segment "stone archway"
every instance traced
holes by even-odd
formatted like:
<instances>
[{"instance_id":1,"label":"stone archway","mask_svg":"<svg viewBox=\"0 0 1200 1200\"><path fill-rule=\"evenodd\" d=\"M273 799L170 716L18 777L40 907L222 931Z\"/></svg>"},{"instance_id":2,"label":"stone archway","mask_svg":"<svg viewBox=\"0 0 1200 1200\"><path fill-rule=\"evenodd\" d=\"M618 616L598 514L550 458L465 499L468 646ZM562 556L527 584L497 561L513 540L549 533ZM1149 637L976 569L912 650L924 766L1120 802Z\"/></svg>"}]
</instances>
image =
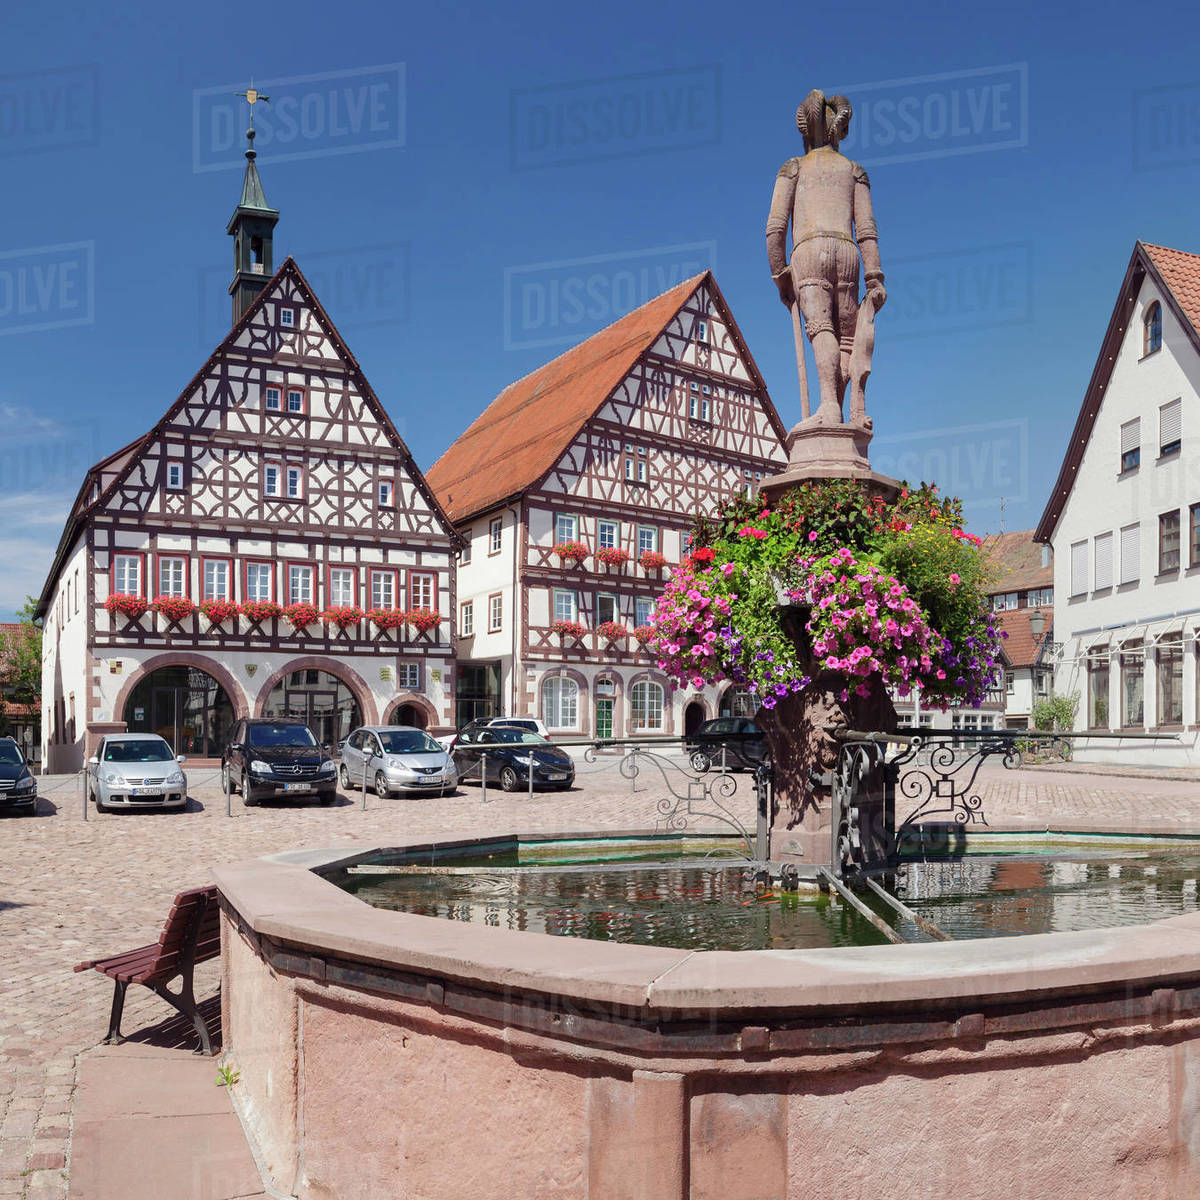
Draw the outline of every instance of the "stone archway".
<instances>
[{"instance_id":1,"label":"stone archway","mask_svg":"<svg viewBox=\"0 0 1200 1200\"><path fill-rule=\"evenodd\" d=\"M348 735L354 725L373 725L378 723L379 717L370 689L358 673L340 661L311 656L291 660L272 674L260 688L255 703L255 715L286 715L306 719L321 741L332 744Z\"/></svg>"},{"instance_id":2,"label":"stone archway","mask_svg":"<svg viewBox=\"0 0 1200 1200\"><path fill-rule=\"evenodd\" d=\"M581 672L565 665L546 670L538 681L535 709L533 716L544 720L544 697L547 681L558 678L569 679L576 684L577 728L573 729L563 726L553 727L547 722L548 730L564 733L577 733L581 736L589 736L592 722L592 715L589 710L591 691L587 677Z\"/></svg>"},{"instance_id":3,"label":"stone archway","mask_svg":"<svg viewBox=\"0 0 1200 1200\"><path fill-rule=\"evenodd\" d=\"M640 732L650 732L666 735L673 735L675 731L674 708L671 699L670 685L665 676L653 671L642 671L632 676L628 681L626 687L626 730L628 736L633 736ZM661 689L661 700L662 722L661 728L649 730L638 727L635 720L639 696L638 688L640 684L652 684Z\"/></svg>"},{"instance_id":4,"label":"stone archway","mask_svg":"<svg viewBox=\"0 0 1200 1200\"><path fill-rule=\"evenodd\" d=\"M436 726L438 722L437 712L433 704L424 696L414 693L404 693L396 696L383 707L385 718L384 723L391 725L408 725L427 730ZM408 716L417 718L408 720L401 712L405 709L411 710Z\"/></svg>"},{"instance_id":5,"label":"stone archway","mask_svg":"<svg viewBox=\"0 0 1200 1200\"><path fill-rule=\"evenodd\" d=\"M685 736L694 733L704 723L708 716L708 710L703 700L693 699L685 704L683 712L683 732Z\"/></svg>"}]
</instances>

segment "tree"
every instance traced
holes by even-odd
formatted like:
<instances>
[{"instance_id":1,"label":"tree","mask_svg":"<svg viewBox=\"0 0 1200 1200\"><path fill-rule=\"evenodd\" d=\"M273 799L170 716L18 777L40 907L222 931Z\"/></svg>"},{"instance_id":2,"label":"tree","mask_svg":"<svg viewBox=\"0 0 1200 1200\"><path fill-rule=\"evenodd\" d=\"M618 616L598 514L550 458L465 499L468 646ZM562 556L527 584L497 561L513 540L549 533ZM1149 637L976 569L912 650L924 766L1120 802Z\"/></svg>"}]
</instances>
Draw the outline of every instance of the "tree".
<instances>
[{"instance_id":1,"label":"tree","mask_svg":"<svg viewBox=\"0 0 1200 1200\"><path fill-rule=\"evenodd\" d=\"M31 716L36 713L41 693L42 645L42 627L34 618L36 599L27 596L26 603L17 613L19 624L18 629L6 631L0 630L0 696L11 704L23 705ZM0 721L7 723L6 718L0 715Z\"/></svg>"}]
</instances>

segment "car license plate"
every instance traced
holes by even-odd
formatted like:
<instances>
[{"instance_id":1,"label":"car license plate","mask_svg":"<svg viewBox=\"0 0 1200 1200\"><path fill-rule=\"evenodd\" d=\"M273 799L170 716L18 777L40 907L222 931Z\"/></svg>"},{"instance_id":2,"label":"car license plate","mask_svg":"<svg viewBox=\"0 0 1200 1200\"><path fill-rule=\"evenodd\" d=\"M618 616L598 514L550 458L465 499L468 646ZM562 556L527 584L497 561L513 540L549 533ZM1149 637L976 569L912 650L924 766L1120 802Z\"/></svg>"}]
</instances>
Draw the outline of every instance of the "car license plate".
<instances>
[{"instance_id":1,"label":"car license plate","mask_svg":"<svg viewBox=\"0 0 1200 1200\"><path fill-rule=\"evenodd\" d=\"M311 785L306 783L288 783L283 785L285 792L298 792L311 790Z\"/></svg>"},{"instance_id":2,"label":"car license plate","mask_svg":"<svg viewBox=\"0 0 1200 1200\"><path fill-rule=\"evenodd\" d=\"M144 788L132 788L130 793L132 797L145 796L157 794L161 789L149 788L142 787Z\"/></svg>"},{"instance_id":3,"label":"car license plate","mask_svg":"<svg viewBox=\"0 0 1200 1200\"><path fill-rule=\"evenodd\" d=\"M547 778L552 781L560 781L568 778L568 774L565 772L553 772L548 774Z\"/></svg>"}]
</instances>

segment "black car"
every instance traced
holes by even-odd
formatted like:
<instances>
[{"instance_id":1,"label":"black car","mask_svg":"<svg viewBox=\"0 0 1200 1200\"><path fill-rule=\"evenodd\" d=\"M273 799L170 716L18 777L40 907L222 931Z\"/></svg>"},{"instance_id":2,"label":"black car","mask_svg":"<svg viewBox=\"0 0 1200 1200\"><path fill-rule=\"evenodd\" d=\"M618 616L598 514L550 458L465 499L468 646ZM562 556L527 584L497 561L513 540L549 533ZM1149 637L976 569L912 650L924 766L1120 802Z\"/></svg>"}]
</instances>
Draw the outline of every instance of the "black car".
<instances>
[{"instance_id":1,"label":"black car","mask_svg":"<svg viewBox=\"0 0 1200 1200\"><path fill-rule=\"evenodd\" d=\"M702 723L693 733L684 736L684 746L694 770L704 773L714 766L732 771L743 769L752 770L762 763L767 753L766 737L751 719L742 717L722 717Z\"/></svg>"},{"instance_id":2,"label":"black car","mask_svg":"<svg viewBox=\"0 0 1200 1200\"><path fill-rule=\"evenodd\" d=\"M542 785L559 790L567 790L573 785L575 773L574 763L570 756L538 734L516 726L488 725L480 722L466 725L453 742L452 755L460 782L480 781L486 755L486 778L489 783L498 782L505 791L513 792L528 787L532 769L534 786Z\"/></svg>"},{"instance_id":3,"label":"black car","mask_svg":"<svg viewBox=\"0 0 1200 1200\"><path fill-rule=\"evenodd\" d=\"M336 768L328 747L323 746L304 721L290 718L255 718L236 721L222 755L222 783L233 792L241 792L246 806L253 806L268 798L314 795L324 804L332 804L336 796L337 781Z\"/></svg>"},{"instance_id":4,"label":"black car","mask_svg":"<svg viewBox=\"0 0 1200 1200\"><path fill-rule=\"evenodd\" d=\"M0 809L12 809L18 812L30 815L36 813L37 797L37 784L15 739L7 737L0 737Z\"/></svg>"}]
</instances>

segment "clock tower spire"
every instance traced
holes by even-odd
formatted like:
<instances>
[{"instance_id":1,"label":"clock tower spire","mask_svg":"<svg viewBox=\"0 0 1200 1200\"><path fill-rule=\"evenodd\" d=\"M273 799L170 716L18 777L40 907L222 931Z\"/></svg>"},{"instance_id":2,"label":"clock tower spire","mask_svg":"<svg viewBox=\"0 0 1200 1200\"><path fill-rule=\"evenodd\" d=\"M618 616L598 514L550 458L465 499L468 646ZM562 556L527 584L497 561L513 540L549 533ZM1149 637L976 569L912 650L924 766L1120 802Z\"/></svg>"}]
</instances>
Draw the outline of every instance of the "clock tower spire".
<instances>
[{"instance_id":1,"label":"clock tower spire","mask_svg":"<svg viewBox=\"0 0 1200 1200\"><path fill-rule=\"evenodd\" d=\"M233 324L237 323L273 274L273 230L281 214L268 206L255 162L254 140L256 135L253 123L254 105L259 102L268 102L270 98L251 87L238 95L246 99L250 108L250 120L247 132L248 146L245 152L247 162L240 199L226 230L234 239L234 276L228 290L232 298Z\"/></svg>"}]
</instances>

